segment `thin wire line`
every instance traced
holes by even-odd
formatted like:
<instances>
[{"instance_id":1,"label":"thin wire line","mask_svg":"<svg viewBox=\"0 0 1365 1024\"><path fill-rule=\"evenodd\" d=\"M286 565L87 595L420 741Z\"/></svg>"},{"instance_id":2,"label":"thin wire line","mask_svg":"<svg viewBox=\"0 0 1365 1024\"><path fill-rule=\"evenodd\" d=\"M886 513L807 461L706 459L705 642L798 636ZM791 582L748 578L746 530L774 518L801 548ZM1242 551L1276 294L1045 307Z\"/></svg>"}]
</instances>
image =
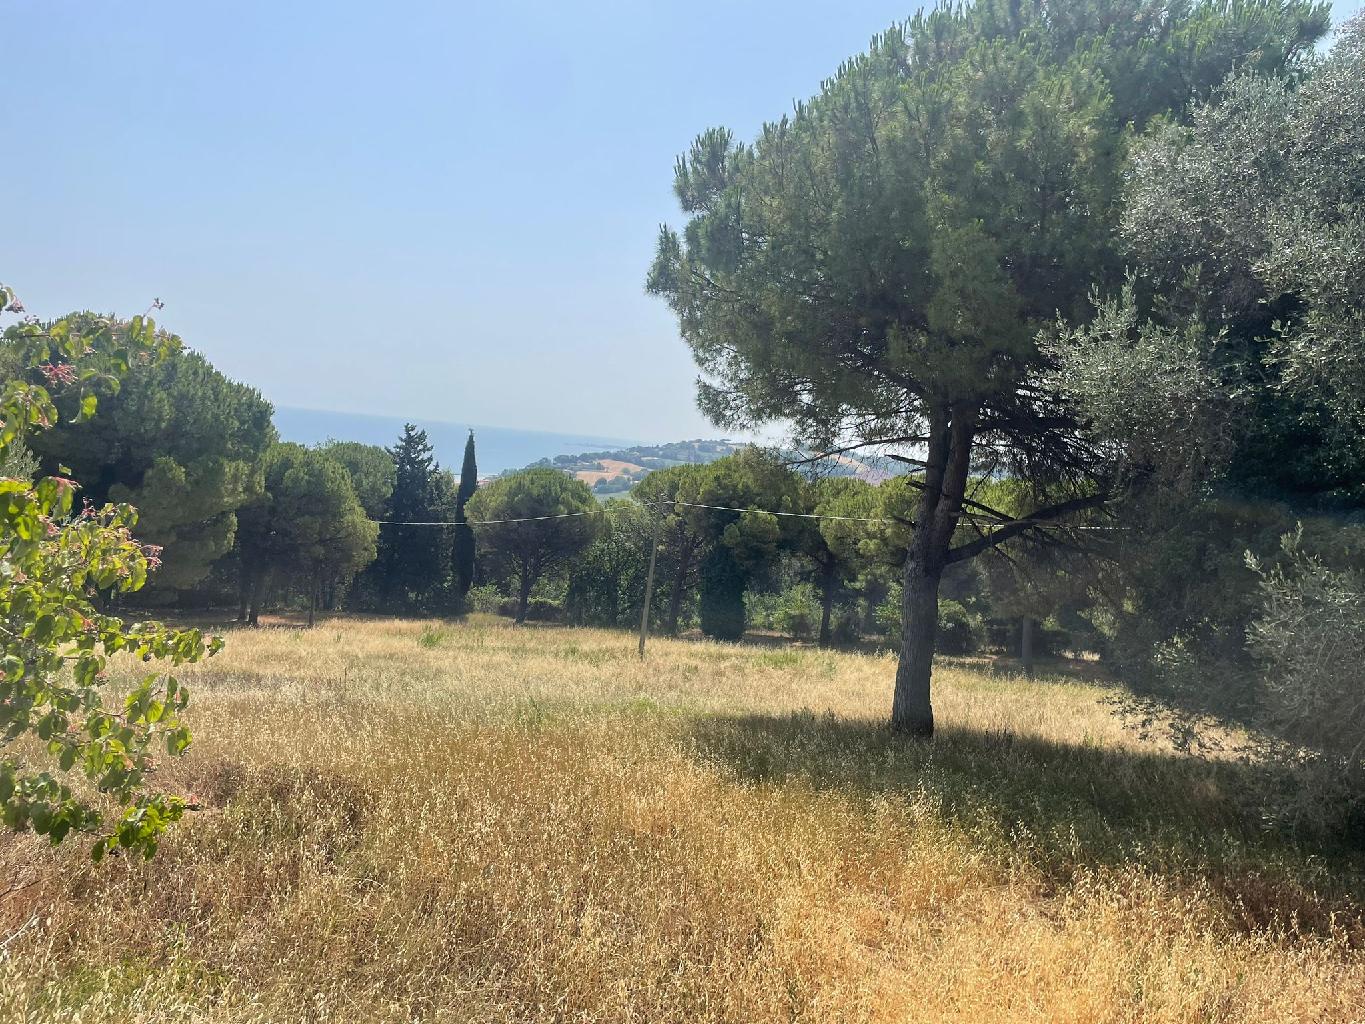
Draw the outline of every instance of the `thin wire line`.
<instances>
[{"instance_id":1,"label":"thin wire line","mask_svg":"<svg viewBox=\"0 0 1365 1024\"><path fill-rule=\"evenodd\" d=\"M899 523L899 520L882 517L860 517L840 516L711 505L677 500L660 502L638 502L642 506L657 509L661 506L681 506L742 513L761 513L770 515L819 520L883 524ZM381 525L432 527L446 527L496 525L546 521L602 514L631 505L619 504L586 511L542 516L492 520L440 521L412 521L370 520ZM959 514L959 520L974 522L977 526L1001 527L1018 520L981 519L970 511ZM1073 526L1072 529L1107 530L1113 527Z\"/></svg>"},{"instance_id":2,"label":"thin wire line","mask_svg":"<svg viewBox=\"0 0 1365 1024\"><path fill-rule=\"evenodd\" d=\"M681 501L671 503L678 505L706 509L732 511L744 513L749 512L759 512L771 515L837 521L848 521L870 523L890 523L895 521L887 518L871 518L825 515L810 513L785 512L712 505Z\"/></svg>"},{"instance_id":3,"label":"thin wire line","mask_svg":"<svg viewBox=\"0 0 1365 1024\"><path fill-rule=\"evenodd\" d=\"M743 513L762 513L772 515L834 521L846 521L866 523L912 525L893 518L879 517L872 518L841 516L807 513L773 511L753 508L744 508L687 502L678 500L667 504L717 510L733 511ZM994 527L1003 527L1014 522L1031 521L1027 516L1016 519L1002 519L991 517L984 517L977 513L962 511L958 517L960 521L972 522L979 526ZM1073 526L1072 529L1104 530L1113 529L1109 527L1081 526ZM1047 521L1038 521L1033 525L1043 525ZM655 503L642 503L652 507Z\"/></svg>"},{"instance_id":4,"label":"thin wire line","mask_svg":"<svg viewBox=\"0 0 1365 1024\"><path fill-rule=\"evenodd\" d=\"M587 511L543 516L495 520L437 521L410 521L370 520L381 525L426 526L494 525L543 521L608 513L617 508L630 507L625 505L615 505ZM721 506L681 501L667 502L639 502L643 506L657 509L660 505L681 506L746 513L761 513L788 517L887 524L895 521L887 518L868 518L824 515L809 513L770 511L762 509Z\"/></svg>"},{"instance_id":5,"label":"thin wire line","mask_svg":"<svg viewBox=\"0 0 1365 1024\"><path fill-rule=\"evenodd\" d=\"M551 520L599 514L613 511L609 506L598 509L581 512L532 517L495 520L435 521L412 521L370 520L381 525L420 526L462 526L493 525Z\"/></svg>"}]
</instances>

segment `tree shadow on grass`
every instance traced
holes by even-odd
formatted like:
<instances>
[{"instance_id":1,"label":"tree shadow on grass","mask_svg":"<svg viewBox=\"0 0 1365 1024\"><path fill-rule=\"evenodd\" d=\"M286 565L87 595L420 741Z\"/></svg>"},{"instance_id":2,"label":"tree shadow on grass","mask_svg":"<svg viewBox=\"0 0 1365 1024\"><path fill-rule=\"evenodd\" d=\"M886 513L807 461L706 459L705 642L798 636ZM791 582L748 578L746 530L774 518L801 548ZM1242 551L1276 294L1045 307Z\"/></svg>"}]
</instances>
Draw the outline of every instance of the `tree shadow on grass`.
<instances>
[{"instance_id":1,"label":"tree shadow on grass","mask_svg":"<svg viewBox=\"0 0 1365 1024\"><path fill-rule=\"evenodd\" d=\"M928 743L895 735L884 723L803 712L784 716L754 714L696 719L687 741L693 757L722 766L749 784L799 784L856 797L878 796L917 802L976 836L1003 863L1024 861L1059 887L1088 870L1136 868L1182 885L1203 885L1226 900L1232 918L1248 929L1270 928L1326 935L1345 928L1354 946L1365 946L1365 849L1342 840L1298 841L1263 828L1247 795L1264 777L1248 766L1180 755L1061 743L1011 734L945 727Z\"/></svg>"}]
</instances>

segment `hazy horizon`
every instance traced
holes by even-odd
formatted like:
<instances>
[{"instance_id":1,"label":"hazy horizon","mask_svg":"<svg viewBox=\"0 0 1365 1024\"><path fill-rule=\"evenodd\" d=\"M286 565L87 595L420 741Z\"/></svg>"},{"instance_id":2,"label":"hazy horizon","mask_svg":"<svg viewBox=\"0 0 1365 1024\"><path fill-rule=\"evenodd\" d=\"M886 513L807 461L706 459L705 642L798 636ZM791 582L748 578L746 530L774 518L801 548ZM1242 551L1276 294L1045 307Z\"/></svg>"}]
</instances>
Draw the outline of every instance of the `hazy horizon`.
<instances>
[{"instance_id":1,"label":"hazy horizon","mask_svg":"<svg viewBox=\"0 0 1365 1024\"><path fill-rule=\"evenodd\" d=\"M7 278L31 312L47 317L86 308L132 314L164 299L158 319L230 376L255 386L276 405L413 418L457 417L536 430L676 439L716 433L695 407L695 368L666 306L643 291L659 223L681 220L672 191L674 160L700 131L720 123L747 137L812 93L840 62L914 7L895 0L853 0L834 13L814 0L637 4L611 0L565 5L542 2L503 6L243 3L228 9L158 2L134 5L20 6L6 12L6 34L15 43L5 68L12 134L37 141L39 152L6 167L11 190L25 200L6 209Z\"/></svg>"},{"instance_id":2,"label":"hazy horizon","mask_svg":"<svg viewBox=\"0 0 1365 1024\"><path fill-rule=\"evenodd\" d=\"M392 447L406 422L425 430L441 465L458 471L468 430L475 431L479 476L488 476L523 467L544 458L692 440L727 440L735 437L717 429L685 437L620 438L586 434L581 432L526 430L514 427L425 418L412 418L290 406L276 406L275 422L282 440L311 445L334 439Z\"/></svg>"},{"instance_id":3,"label":"hazy horizon","mask_svg":"<svg viewBox=\"0 0 1365 1024\"><path fill-rule=\"evenodd\" d=\"M674 160L704 128L724 124L744 139L815 92L840 63L919 5L901 0L851 0L834 11L815 0L700 0L460 7L430 1L393 8L357 3L275 5L256 0L226 8L151 0L141 4L8 5L4 30L13 43L4 68L10 134L28 148L6 164L6 229L0 243L7 277L32 313L52 318L77 308L135 314L164 299L158 319L230 376L251 384L277 405L407 418L452 418L606 436L697 437L716 432L695 407L695 369L668 310L642 287L660 222L681 222L672 190ZM1339 22L1361 4L1339 0L1333 10Z\"/></svg>"}]
</instances>

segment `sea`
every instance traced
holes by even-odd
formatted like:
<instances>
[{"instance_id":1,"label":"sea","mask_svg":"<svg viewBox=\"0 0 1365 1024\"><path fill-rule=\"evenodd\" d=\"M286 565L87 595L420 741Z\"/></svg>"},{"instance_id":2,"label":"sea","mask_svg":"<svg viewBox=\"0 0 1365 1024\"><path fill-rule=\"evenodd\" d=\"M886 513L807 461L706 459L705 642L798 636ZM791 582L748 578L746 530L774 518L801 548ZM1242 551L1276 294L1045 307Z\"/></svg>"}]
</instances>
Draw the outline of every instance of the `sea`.
<instances>
[{"instance_id":1,"label":"sea","mask_svg":"<svg viewBox=\"0 0 1365 1024\"><path fill-rule=\"evenodd\" d=\"M415 419L281 406L275 409L274 422L282 440L311 445L334 439L391 447L396 443L407 421L424 430L440 464L459 473L468 431L474 430L479 476L486 477L524 467L543 458L597 451L611 451L641 444L638 440L578 434L522 430L512 428L434 420Z\"/></svg>"}]
</instances>

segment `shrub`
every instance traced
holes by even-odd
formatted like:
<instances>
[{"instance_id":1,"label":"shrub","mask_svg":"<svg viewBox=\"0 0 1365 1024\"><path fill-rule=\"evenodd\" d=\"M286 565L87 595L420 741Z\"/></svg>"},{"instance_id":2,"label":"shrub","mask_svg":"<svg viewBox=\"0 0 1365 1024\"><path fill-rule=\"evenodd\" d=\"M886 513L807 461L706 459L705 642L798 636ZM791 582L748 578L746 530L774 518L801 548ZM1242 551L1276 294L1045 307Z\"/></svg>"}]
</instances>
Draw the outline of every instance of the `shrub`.
<instances>
[{"instance_id":1,"label":"shrub","mask_svg":"<svg viewBox=\"0 0 1365 1024\"><path fill-rule=\"evenodd\" d=\"M939 620L935 649L940 654L965 654L974 652L980 649L985 639L985 629L981 618L956 601L941 599L939 603ZM901 627L901 610L902 588L898 583L889 588L887 597L876 609L875 620L889 640L899 638Z\"/></svg>"},{"instance_id":2,"label":"shrub","mask_svg":"<svg viewBox=\"0 0 1365 1024\"><path fill-rule=\"evenodd\" d=\"M849 644L857 642L861 636L861 619L857 608L852 606L844 606L837 609L834 616L832 627L832 639L839 644Z\"/></svg>"},{"instance_id":3,"label":"shrub","mask_svg":"<svg viewBox=\"0 0 1365 1024\"><path fill-rule=\"evenodd\" d=\"M892 584L888 589L886 595L873 611L873 622L889 641L898 638L901 632L902 588L900 584Z\"/></svg>"},{"instance_id":4,"label":"shrub","mask_svg":"<svg viewBox=\"0 0 1365 1024\"><path fill-rule=\"evenodd\" d=\"M1259 605L1252 614L1244 637L1248 661L1232 662L1211 655L1196 637L1180 636L1154 643L1152 659L1161 689L1114 700L1120 711L1144 736L1165 736L1176 749L1197 753L1231 748L1256 770L1239 795L1267 826L1307 837L1332 837L1365 846L1365 677L1365 573L1335 567L1302 549L1302 531L1283 536L1281 556L1270 566L1248 553L1245 559L1257 583Z\"/></svg>"},{"instance_id":5,"label":"shrub","mask_svg":"<svg viewBox=\"0 0 1365 1024\"><path fill-rule=\"evenodd\" d=\"M939 604L939 625L936 642L936 651L945 654L968 654L980 649L984 636L984 632L980 618L956 601L942 600Z\"/></svg>"},{"instance_id":6,"label":"shrub","mask_svg":"<svg viewBox=\"0 0 1365 1024\"><path fill-rule=\"evenodd\" d=\"M485 584L480 586L472 587L466 596L466 607L472 613L496 614L505 598L494 584Z\"/></svg>"},{"instance_id":7,"label":"shrub","mask_svg":"<svg viewBox=\"0 0 1365 1024\"><path fill-rule=\"evenodd\" d=\"M1248 556L1248 563L1258 576L1262 607L1248 629L1248 648L1262 670L1251 719L1261 730L1257 751L1264 760L1293 766L1297 785L1266 808L1276 818L1329 830L1358 815L1362 800L1359 787L1365 774L1365 611L1365 574L1336 570L1301 549L1301 531L1283 538L1284 562L1269 570Z\"/></svg>"},{"instance_id":8,"label":"shrub","mask_svg":"<svg viewBox=\"0 0 1365 1024\"><path fill-rule=\"evenodd\" d=\"M93 834L92 858L120 848L152 857L164 829L182 817L187 804L179 795L148 791L147 778L161 753L175 758L188 747L191 734L180 718L189 696L175 677L149 669L130 693L107 693L109 659L116 654L179 667L218 651L221 639L206 640L198 630L172 630L153 622L128 625L96 604L97 593L126 594L139 590L159 563L160 548L141 545L132 535L138 513L128 504L74 507L76 482L61 476L33 479L26 475L0 478L4 514L0 519L0 728L5 747L0 762L0 828L37 831L55 845L75 831ZM76 403L75 421L87 421L96 413L96 388L113 386L129 370L129 360L151 362L179 349L179 340L156 330L151 321L138 317L126 323L87 314L43 325L30 318L3 331L3 355L42 385L15 376L0 387L0 458L11 471L32 472L24 453L5 458L26 432L47 429L59 420L58 401ZM0 284L0 310L23 311L13 293Z\"/></svg>"},{"instance_id":9,"label":"shrub","mask_svg":"<svg viewBox=\"0 0 1365 1024\"><path fill-rule=\"evenodd\" d=\"M780 595L766 592L746 591L744 595L745 618L749 628L762 629L780 629L779 616Z\"/></svg>"},{"instance_id":10,"label":"shrub","mask_svg":"<svg viewBox=\"0 0 1365 1024\"><path fill-rule=\"evenodd\" d=\"M527 603L525 611L525 621L559 621L563 619L564 610L561 603L543 598L531 598ZM509 617L515 617L517 613L517 601L513 598L503 598L497 609L498 614Z\"/></svg>"},{"instance_id":11,"label":"shrub","mask_svg":"<svg viewBox=\"0 0 1365 1024\"><path fill-rule=\"evenodd\" d=\"M811 639L818 629L822 610L813 585L803 583L789 589L782 594L779 600L776 613L776 623L779 629L796 639Z\"/></svg>"},{"instance_id":12,"label":"shrub","mask_svg":"<svg viewBox=\"0 0 1365 1024\"><path fill-rule=\"evenodd\" d=\"M1057 626L1054 619L1049 619L1035 625L1034 636L1034 652L1039 655L1060 656L1076 648L1077 639L1070 630Z\"/></svg>"},{"instance_id":13,"label":"shrub","mask_svg":"<svg viewBox=\"0 0 1365 1024\"><path fill-rule=\"evenodd\" d=\"M434 649L440 646L444 642L448 635L445 630L436 628L427 628L419 635L418 640L419 646L428 649Z\"/></svg>"}]
</instances>

